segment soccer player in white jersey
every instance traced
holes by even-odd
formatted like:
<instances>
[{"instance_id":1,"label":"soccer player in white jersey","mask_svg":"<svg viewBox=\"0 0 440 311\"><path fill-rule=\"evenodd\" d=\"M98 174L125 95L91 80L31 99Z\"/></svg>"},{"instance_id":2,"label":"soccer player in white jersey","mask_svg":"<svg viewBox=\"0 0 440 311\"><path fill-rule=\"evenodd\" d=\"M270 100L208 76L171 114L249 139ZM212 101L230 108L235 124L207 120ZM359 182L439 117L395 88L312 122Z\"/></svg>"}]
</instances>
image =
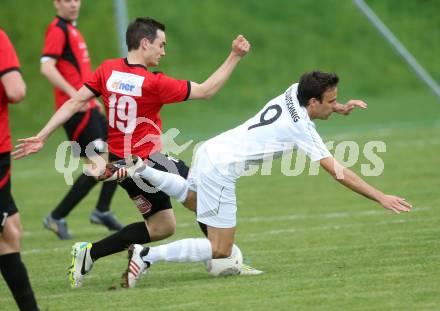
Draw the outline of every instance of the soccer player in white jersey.
<instances>
[{"instance_id":1,"label":"soccer player in white jersey","mask_svg":"<svg viewBox=\"0 0 440 311\"><path fill-rule=\"evenodd\" d=\"M314 119L328 119L332 112L347 114L355 107L365 108L366 104L359 100L351 100L345 106L337 103L337 86L339 79L336 74L314 71L301 76L299 83L293 84L282 94L268 102L258 114L237 127L221 134L207 141L197 150L188 180L176 175L156 170L144 165L134 173L146 179L155 186L197 212L197 221L207 225L208 239L190 238L155 247L144 247L138 244L132 245L129 249L129 259L127 273L127 287L134 287L143 270L147 269L150 265L162 260L176 262L194 262L230 256L235 234L237 207L236 203L235 184L237 180L245 171L246 164L263 160L267 156L273 156L292 149L304 151L314 161L319 161L320 165L339 182L348 188L378 203L387 209L397 213L410 211L411 205L401 197L385 194L367 183L349 169L345 168L332 157L315 128Z\"/></svg>"}]
</instances>

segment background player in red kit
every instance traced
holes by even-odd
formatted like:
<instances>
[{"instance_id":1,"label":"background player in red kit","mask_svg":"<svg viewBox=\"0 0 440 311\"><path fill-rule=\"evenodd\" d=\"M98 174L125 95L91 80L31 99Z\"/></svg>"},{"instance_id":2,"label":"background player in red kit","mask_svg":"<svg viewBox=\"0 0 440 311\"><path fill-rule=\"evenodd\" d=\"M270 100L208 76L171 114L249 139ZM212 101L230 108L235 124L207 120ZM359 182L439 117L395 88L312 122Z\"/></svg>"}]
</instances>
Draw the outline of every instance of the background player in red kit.
<instances>
[{"instance_id":1,"label":"background player in red kit","mask_svg":"<svg viewBox=\"0 0 440 311\"><path fill-rule=\"evenodd\" d=\"M10 179L11 173L10 152L12 148L10 134L8 118L8 103L18 103L25 97L25 84L21 75L19 62L13 46L4 31L0 28L0 267L1 273L11 291L20 310L38 310L37 304L30 284L26 268L21 260L20 251L20 243L22 231L19 214L11 193L11 183Z\"/></svg>"},{"instance_id":2,"label":"background player in red kit","mask_svg":"<svg viewBox=\"0 0 440 311\"><path fill-rule=\"evenodd\" d=\"M91 63L85 41L81 33L75 26L79 13L81 0L53 0L57 15L47 28L41 62L41 71L54 87L56 109L60 108L92 75ZM91 144L96 153L101 154L105 152L105 142L107 135L105 116L101 113L95 99L91 99L87 104L69 118L64 124L64 128L69 139L78 143L82 150L76 150L73 145L72 149L73 155L83 157L86 163L91 163L85 152L87 145ZM54 231L60 239L70 239L71 235L68 230L65 218L97 183L95 177L82 173L72 186L70 190L59 204L42 222L47 229ZM110 203L117 186L115 182L103 184L95 210L90 214L91 223L101 224L112 230L120 230L122 226L110 211Z\"/></svg>"},{"instance_id":3,"label":"background player in red kit","mask_svg":"<svg viewBox=\"0 0 440 311\"><path fill-rule=\"evenodd\" d=\"M164 25L150 18L138 18L127 27L126 40L128 51L127 58L104 61L97 69L92 78L69 100L59 109L37 136L21 140L14 154L14 158L20 158L40 150L51 133L96 96L102 96L108 116L108 124L110 160L116 160L131 154L152 160L157 168L170 171L186 178L189 169L182 161L170 159L160 153L160 138L143 142L145 137L158 137L162 125L159 113L164 104L180 102L189 99L209 99L217 93L227 80L241 59L250 50L250 44L241 34L233 41L231 52L222 65L204 82L200 84L186 80L177 80L162 73L151 73L147 67L157 66L165 53L166 38ZM71 287L80 286L84 275L91 270L94 261L100 258L123 250L136 241L141 244L164 239L173 234L177 225L169 197L161 191L154 193L141 189L132 178L126 178L120 183L141 213L145 221L131 224L114 234L96 243L78 242L72 248L73 261L70 271Z\"/></svg>"}]
</instances>

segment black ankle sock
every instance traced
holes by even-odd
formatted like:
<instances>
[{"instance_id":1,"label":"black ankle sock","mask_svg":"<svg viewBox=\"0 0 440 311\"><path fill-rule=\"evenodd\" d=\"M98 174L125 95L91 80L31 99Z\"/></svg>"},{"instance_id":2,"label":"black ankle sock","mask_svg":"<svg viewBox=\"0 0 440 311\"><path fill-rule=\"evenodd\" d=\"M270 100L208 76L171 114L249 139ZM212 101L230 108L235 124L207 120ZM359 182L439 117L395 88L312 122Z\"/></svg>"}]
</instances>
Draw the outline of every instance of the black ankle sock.
<instances>
[{"instance_id":1,"label":"black ankle sock","mask_svg":"<svg viewBox=\"0 0 440 311\"><path fill-rule=\"evenodd\" d=\"M56 208L52 211L51 215L53 218L58 220L67 216L73 209L89 192L96 184L97 182L94 177L85 175L86 174L81 174L72 186L70 190Z\"/></svg>"},{"instance_id":2,"label":"black ankle sock","mask_svg":"<svg viewBox=\"0 0 440 311\"><path fill-rule=\"evenodd\" d=\"M98 202L96 207L96 211L97 210L101 212L106 212L110 210L110 203L116 190L117 186L117 182L115 181L110 181L108 182L104 182L102 186Z\"/></svg>"},{"instance_id":3,"label":"black ankle sock","mask_svg":"<svg viewBox=\"0 0 440 311\"><path fill-rule=\"evenodd\" d=\"M93 244L90 253L91 258L95 261L100 258L122 251L126 249L132 244L144 244L150 242L150 238L149 233L146 227L145 222L137 222L126 226L119 231Z\"/></svg>"},{"instance_id":4,"label":"black ankle sock","mask_svg":"<svg viewBox=\"0 0 440 311\"><path fill-rule=\"evenodd\" d=\"M26 268L21 260L20 253L10 253L12 254L0 255L0 267L1 273L7 284L20 310L33 311L38 310L38 308L29 280Z\"/></svg>"},{"instance_id":5,"label":"black ankle sock","mask_svg":"<svg viewBox=\"0 0 440 311\"><path fill-rule=\"evenodd\" d=\"M201 230L205 236L206 237L208 236L207 227L207 225L200 222L197 222Z\"/></svg>"}]
</instances>

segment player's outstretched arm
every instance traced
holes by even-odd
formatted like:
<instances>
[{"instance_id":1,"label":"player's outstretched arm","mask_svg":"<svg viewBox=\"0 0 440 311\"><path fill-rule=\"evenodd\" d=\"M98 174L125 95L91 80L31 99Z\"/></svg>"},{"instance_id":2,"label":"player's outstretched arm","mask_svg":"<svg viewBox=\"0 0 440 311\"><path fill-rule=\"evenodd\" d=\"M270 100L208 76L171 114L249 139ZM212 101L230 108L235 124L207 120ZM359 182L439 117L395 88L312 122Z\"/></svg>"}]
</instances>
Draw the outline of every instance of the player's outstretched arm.
<instances>
[{"instance_id":1,"label":"player's outstretched arm","mask_svg":"<svg viewBox=\"0 0 440 311\"><path fill-rule=\"evenodd\" d=\"M336 103L336 104L333 109L334 112L343 115L349 115L354 108L357 107L361 109L365 109L367 108L367 104L364 101L360 100L351 100L344 104Z\"/></svg>"},{"instance_id":2,"label":"player's outstretched arm","mask_svg":"<svg viewBox=\"0 0 440 311\"><path fill-rule=\"evenodd\" d=\"M52 132L68 120L77 112L82 109L87 105L89 100L94 97L94 94L87 88L83 86L72 98L65 102L62 106L52 117L40 132L36 136L22 139L18 139L19 144L15 146L15 150L11 154L14 159L19 159L37 152L42 149L46 140Z\"/></svg>"},{"instance_id":3,"label":"player's outstretched arm","mask_svg":"<svg viewBox=\"0 0 440 311\"><path fill-rule=\"evenodd\" d=\"M222 65L210 76L207 80L200 84L191 81L191 93L188 99L208 99L215 95L222 87L229 78L231 74L243 56L244 56L249 52L250 48L250 44L244 36L238 35L236 39L232 42L232 49L229 55Z\"/></svg>"},{"instance_id":4,"label":"player's outstretched arm","mask_svg":"<svg viewBox=\"0 0 440 311\"><path fill-rule=\"evenodd\" d=\"M352 171L344 167L332 157L328 157L320 160L320 165L339 182L350 189L366 197L379 203L386 209L388 209L398 214L401 212L409 212L412 206L412 205L403 198L392 195L387 195L370 185Z\"/></svg>"}]
</instances>

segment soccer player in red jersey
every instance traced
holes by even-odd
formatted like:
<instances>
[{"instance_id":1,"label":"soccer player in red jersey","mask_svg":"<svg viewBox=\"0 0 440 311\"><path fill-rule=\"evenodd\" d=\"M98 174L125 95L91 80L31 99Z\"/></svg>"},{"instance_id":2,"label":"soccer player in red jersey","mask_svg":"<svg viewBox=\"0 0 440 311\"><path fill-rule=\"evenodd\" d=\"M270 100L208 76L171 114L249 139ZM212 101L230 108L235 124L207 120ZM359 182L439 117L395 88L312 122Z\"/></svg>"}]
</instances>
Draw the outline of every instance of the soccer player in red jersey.
<instances>
[{"instance_id":1,"label":"soccer player in red jersey","mask_svg":"<svg viewBox=\"0 0 440 311\"><path fill-rule=\"evenodd\" d=\"M109 60L105 61L99 66L91 79L69 100L63 105L35 137L21 139L13 154L16 159L39 151L51 133L96 96L102 96L108 116L108 142L111 160L121 159L131 154L152 160L154 166L186 177L189 169L182 161L171 159L160 153L160 144L158 136L162 126L159 111L164 104L181 102L190 99L209 99L220 90L244 55L250 50L250 43L240 34L233 42L231 52L224 62L207 80L200 84L187 80L178 80L161 73L153 73L147 68L157 66L165 53L166 38L164 25L150 18L137 18L127 27L126 40L128 51L127 58ZM71 287L80 286L84 275L91 270L94 261L100 258L123 250L133 243L142 244L167 238L175 232L176 222L169 197L161 191L154 193L137 186L135 179L127 178L119 183L126 191L144 218L143 222L134 223L96 243L78 242L72 248L73 261L70 271ZM144 142L146 137L157 137Z\"/></svg>"},{"instance_id":2,"label":"soccer player in red jersey","mask_svg":"<svg viewBox=\"0 0 440 311\"><path fill-rule=\"evenodd\" d=\"M54 4L57 15L47 28L41 62L41 72L54 87L55 103L56 109L60 108L66 101L72 97L85 81L89 80L92 76L91 64L85 40L75 24L79 14L81 2L80 0L55 0ZM90 164L92 160L88 158L85 151L87 146L91 145L96 152L106 157L104 143L107 138L106 122L105 117L100 111L95 99L91 99L87 104L69 118L63 125L69 140L78 143L71 146L74 156L81 156L86 163ZM98 182L94 177L83 173L78 178L60 203L43 221L44 227L56 233L60 239L70 239L71 235L68 230L65 218ZM101 224L112 230L120 230L122 226L110 211L110 203L117 186L115 182L103 184L95 210L90 214L91 223Z\"/></svg>"},{"instance_id":3,"label":"soccer player in red jersey","mask_svg":"<svg viewBox=\"0 0 440 311\"><path fill-rule=\"evenodd\" d=\"M19 214L11 193L11 171L10 152L12 148L10 134L8 118L8 103L18 103L24 98L26 90L25 84L21 75L19 62L13 46L6 34L1 28L0 31L0 270L13 295L20 310L38 310L37 304L31 287L26 268L21 260L20 253L20 242L22 231Z\"/></svg>"}]
</instances>

